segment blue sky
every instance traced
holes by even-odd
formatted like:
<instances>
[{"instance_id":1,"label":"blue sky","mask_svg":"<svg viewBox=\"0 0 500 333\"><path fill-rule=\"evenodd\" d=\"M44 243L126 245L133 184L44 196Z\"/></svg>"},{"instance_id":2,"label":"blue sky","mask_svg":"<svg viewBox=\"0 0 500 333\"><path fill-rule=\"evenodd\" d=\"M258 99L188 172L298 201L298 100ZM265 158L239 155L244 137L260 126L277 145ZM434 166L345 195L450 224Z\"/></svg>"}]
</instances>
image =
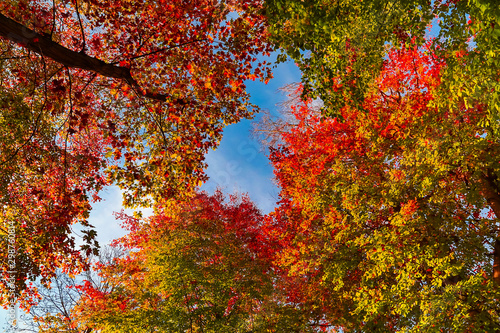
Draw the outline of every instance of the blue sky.
<instances>
[{"instance_id":1,"label":"blue sky","mask_svg":"<svg viewBox=\"0 0 500 333\"><path fill-rule=\"evenodd\" d=\"M225 193L248 193L250 197L265 214L273 209L278 197L278 189L272 182L273 170L266 155L257 141L251 135L252 123L260 118L258 114L254 120L244 120L237 124L228 126L224 131L224 136L218 149L207 154L206 161L209 166L206 172L211 179L201 188L212 194L217 186L221 187ZM277 104L283 101L286 97L277 90L288 83L300 81L300 70L291 62L279 65L274 70L274 78L266 85L261 82L247 81L247 88L251 95L251 102L257 105L262 109L277 115Z\"/></svg>"},{"instance_id":2,"label":"blue sky","mask_svg":"<svg viewBox=\"0 0 500 333\"><path fill-rule=\"evenodd\" d=\"M226 127L222 141L217 150L209 152L206 157L208 167L206 171L210 179L201 189L213 194L215 188L220 187L226 194L239 193L247 193L264 214L272 211L278 198L279 189L273 184L273 170L267 157L257 141L251 137L252 122L260 119L258 114L254 120L245 120ZM275 77L269 81L267 85L262 82L246 81L248 91L251 95L251 102L261 109L277 115L277 104L284 100L285 96L277 90L286 84L300 81L300 72L295 64L291 62L279 64L273 71ZM121 228L118 221L114 219L113 212L122 211L120 190L115 186L106 189L101 192L102 201L94 204L90 217L90 223L95 226L98 234L98 240L101 245L108 244L113 240L124 235L126 231ZM0 308L0 328L4 327L6 322L6 311ZM145 209L142 213L146 216L151 215L151 209ZM269 60L269 58L263 58L259 60ZM275 60L275 55L270 59ZM131 209L125 211L131 213Z\"/></svg>"}]
</instances>

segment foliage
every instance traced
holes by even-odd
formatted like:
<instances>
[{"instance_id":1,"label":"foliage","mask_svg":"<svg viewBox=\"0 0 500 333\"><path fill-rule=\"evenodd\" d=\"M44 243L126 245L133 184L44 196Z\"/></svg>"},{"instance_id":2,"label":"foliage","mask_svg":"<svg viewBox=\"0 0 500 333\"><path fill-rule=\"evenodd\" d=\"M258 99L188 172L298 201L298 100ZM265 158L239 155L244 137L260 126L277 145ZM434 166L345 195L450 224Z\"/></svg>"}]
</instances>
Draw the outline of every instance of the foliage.
<instances>
[{"instance_id":1,"label":"foliage","mask_svg":"<svg viewBox=\"0 0 500 333\"><path fill-rule=\"evenodd\" d=\"M305 1L301 0L268 0L265 5L270 27L269 31L278 48L283 51L282 60L288 56L298 63L303 73L304 94L310 98L319 97L325 102L324 114L340 117L340 109L344 106L346 94L349 102L359 108L383 65L387 55L386 46L398 48L415 44L421 47L425 42L426 30L432 24L439 26L431 32L438 34L430 49L448 62L447 71L444 75L443 89L449 93L450 102L455 103L457 98L474 98L487 94L489 103L487 107L490 113L490 123L498 121L499 90L498 77L500 41L500 10L496 0L440 0L436 1L420 0L387 1L377 0L338 0L334 1L320 0ZM343 94L330 92L335 85L342 85ZM459 60L454 56L457 52L465 55ZM464 52L472 47L475 52Z\"/></svg>"},{"instance_id":2,"label":"foliage","mask_svg":"<svg viewBox=\"0 0 500 333\"><path fill-rule=\"evenodd\" d=\"M267 53L265 21L259 13L261 2L257 0L233 1L166 1L3 1L0 5L0 127L0 180L2 243L7 243L7 225L14 220L17 251L15 296L27 301L34 292L26 283L39 277L46 284L59 266L66 272L77 272L87 264L70 236L72 224L79 223L86 228L84 252L96 252L95 233L87 221L91 202L99 199L97 193L103 186L114 183L125 191L125 204L129 206L146 205L161 197L180 196L205 180L203 158L208 150L217 146L224 126L253 115L243 80L252 79L267 80L271 75L266 63L254 64L256 54ZM2 246L2 276L8 277L7 247ZM1 281L2 300L8 292L7 283Z\"/></svg>"},{"instance_id":3,"label":"foliage","mask_svg":"<svg viewBox=\"0 0 500 333\"><path fill-rule=\"evenodd\" d=\"M294 331L302 327L301 332L309 332L308 322L293 316L297 311L285 304L278 292L273 290L273 276L268 258L271 251L259 228L263 217L248 198L232 196L229 202L225 202L222 193L218 191L212 196L200 192L188 202L168 202L163 205L158 205L154 216L144 221L119 213L130 233L119 241L131 250L130 255L110 265L102 265L99 269L107 284L114 287L108 292L101 292L86 283L83 288L86 293L77 306L78 318L90 327L103 332L272 332Z\"/></svg>"},{"instance_id":4,"label":"foliage","mask_svg":"<svg viewBox=\"0 0 500 333\"><path fill-rule=\"evenodd\" d=\"M484 125L488 116L487 100L462 98L455 108L443 107L442 84L449 68L428 42L421 49L416 45L388 49L388 57L359 109L347 100L338 112L345 121L322 117L308 107L308 100L292 107L298 123L289 132L282 135L283 144L272 149L271 157L281 189L281 201L265 229L280 248L276 253L274 264L283 269L285 278L291 279L289 293L306 309L319 309L332 326L343 326L345 332L489 332L498 330L500 319L498 304L500 293L500 236L498 231L500 172L498 165L499 142L495 127Z\"/></svg>"},{"instance_id":5,"label":"foliage","mask_svg":"<svg viewBox=\"0 0 500 333\"><path fill-rule=\"evenodd\" d=\"M4 276L12 277L15 282L13 286L8 286L7 281L2 280L1 285L10 292L23 293L23 299L30 300L35 289L30 287L29 280L33 281L39 276L46 284L56 267L60 267L66 272L83 269L85 255L89 255L96 247L95 232L87 221L91 207L90 203L98 199L97 193L107 182L101 170L105 164L99 152L103 150L103 140L96 140L100 136L91 130L74 135L70 143L57 135L57 124L52 124L36 102L30 106L23 102L22 93L15 91L3 91L0 100L2 111L0 122L2 129L0 148L2 152L0 165L2 181L0 192L1 215L2 272ZM83 227L84 243L82 248L83 252L75 251L75 240L71 233L71 224L78 222Z\"/></svg>"},{"instance_id":6,"label":"foliage","mask_svg":"<svg viewBox=\"0 0 500 333\"><path fill-rule=\"evenodd\" d=\"M158 332L444 332L490 332L500 330L500 163L500 84L500 9L494 0L360 0L270 0L170 1L23 1L0 3L0 230L2 276L16 279L0 281L2 301L20 298L23 307L29 308L39 293L28 281L40 278L43 301L31 311L41 331ZM258 129L270 147L270 157L281 192L277 209L265 217L247 197L231 196L228 202L219 190L213 196L192 189L206 180L204 154L217 146L224 126L253 116L244 80L266 80L272 75L266 62L255 64L257 53L269 54L267 25L274 45L297 62L303 73L303 84L285 87L291 99L281 107L285 118L272 124L267 117ZM96 235L88 220L92 202L99 200L98 192L109 183L122 187L126 206L152 205L155 215L146 219L117 214L130 233L114 244L126 246L127 256L99 262L92 272L99 275L98 284L91 279L89 255L97 253ZM79 252L70 231L74 223L84 226L84 244ZM78 285L75 274L83 269L88 275L85 282ZM73 286L70 292L63 292L65 284ZM47 292L51 280L57 288ZM36 312L47 307L47 315Z\"/></svg>"},{"instance_id":7,"label":"foliage","mask_svg":"<svg viewBox=\"0 0 500 333\"><path fill-rule=\"evenodd\" d=\"M499 91L500 10L495 1L308 1L269 0L266 4L271 36L277 47L283 50L282 60L289 56L298 63L303 72L303 101L293 108L296 118L292 129L279 135L271 156L282 191L280 203L267 227L281 248L273 261L293 283L289 291L304 308L319 309L330 323L347 331L432 331L474 332L497 331L499 326L500 236L498 229L500 190L498 161ZM324 105L321 117L309 107L313 98L320 98Z\"/></svg>"}]
</instances>

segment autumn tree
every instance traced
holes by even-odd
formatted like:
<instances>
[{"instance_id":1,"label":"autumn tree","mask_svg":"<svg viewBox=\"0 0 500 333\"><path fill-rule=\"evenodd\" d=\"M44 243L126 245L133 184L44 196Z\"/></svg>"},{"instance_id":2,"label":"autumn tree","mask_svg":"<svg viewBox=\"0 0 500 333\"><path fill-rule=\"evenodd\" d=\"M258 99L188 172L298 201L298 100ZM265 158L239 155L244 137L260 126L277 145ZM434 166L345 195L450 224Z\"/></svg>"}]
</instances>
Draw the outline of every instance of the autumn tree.
<instances>
[{"instance_id":1,"label":"autumn tree","mask_svg":"<svg viewBox=\"0 0 500 333\"><path fill-rule=\"evenodd\" d=\"M147 219L137 219L122 213L118 215L131 232L118 242L130 249L129 256L98 268L106 284L113 287L111 291L105 292L96 289L88 283L83 286L85 293L73 312L78 321L99 331L106 332L281 332L287 331L314 332L309 318L296 316L299 312L291 306L274 287L276 277L272 271L269 259L272 251L261 229L263 216L246 196L231 196L227 202L220 191L214 194L198 193L190 201L172 201L156 206L155 214Z\"/></svg>"},{"instance_id":2,"label":"autumn tree","mask_svg":"<svg viewBox=\"0 0 500 333\"><path fill-rule=\"evenodd\" d=\"M181 195L205 180L203 154L218 145L223 126L251 116L253 110L243 82L248 79L269 79L270 72L265 63L255 63L257 54L267 53L265 21L260 14L261 1L85 1L23 1L3 1L0 5L0 140L0 187L2 244L7 245L9 223L14 223L17 252L15 266L15 295L27 301L33 293L26 283L39 277L46 283L60 266L66 273L85 267L85 260L71 235L71 225L79 223L85 228L83 253L89 254L96 250L95 232L87 222L92 201L99 200L98 193L105 185L117 184L124 190L126 206L147 205L159 197ZM2 245L2 273L7 278L8 260L6 247ZM6 301L7 285L1 280L2 299Z\"/></svg>"},{"instance_id":3,"label":"autumn tree","mask_svg":"<svg viewBox=\"0 0 500 333\"><path fill-rule=\"evenodd\" d=\"M443 59L431 40L420 47L418 43L386 48L387 57L361 103L350 100L351 92L342 83L342 78L334 79L330 92L346 99L343 107L336 110L338 118L324 117L310 110L307 101L296 104L292 110L296 117L296 125L281 137L283 144L273 148L270 156L281 191L281 201L264 228L277 249L274 264L282 269L289 293L303 308L322 313L330 324L354 332L492 332L500 329L500 246L498 198L500 193L499 142L495 125L488 122L491 116L491 101L484 96L456 99L453 107L442 107L450 96L442 93L449 70L450 59ZM466 61L467 53L457 53L454 62Z\"/></svg>"},{"instance_id":4,"label":"autumn tree","mask_svg":"<svg viewBox=\"0 0 500 333\"><path fill-rule=\"evenodd\" d=\"M461 98L473 99L479 96L487 96L490 123L497 123L500 101L498 77L500 41L500 9L496 0L407 0L395 1L373 0L323 0L313 1L291 0L269 0L265 2L271 38L283 53L281 60L288 56L297 62L303 73L304 95L312 98L320 97L325 105L324 113L337 117L347 95L348 102L360 108L374 80L384 67L383 62L387 55L385 46L424 45L430 24L435 24L432 33L437 37L432 41L431 49L447 62L446 70L443 74L443 92L447 93L447 103L460 103ZM342 93L331 93L333 81L341 77ZM456 52L464 56L459 60L455 56ZM476 52L466 52L472 46Z\"/></svg>"},{"instance_id":5,"label":"autumn tree","mask_svg":"<svg viewBox=\"0 0 500 333\"><path fill-rule=\"evenodd\" d=\"M282 190L282 200L268 229L280 230L281 251L276 258L275 265L287 267L286 274L295 278L293 293L300 296L305 307L323 310L331 323L353 331L475 331L495 331L499 329L498 297L500 278L499 190L498 145L500 10L495 1L292 1L270 0L265 3L273 42L298 63L303 72L303 102L294 107L298 125L279 138L284 142L271 155ZM324 103L321 117L310 111L307 98L318 98Z\"/></svg>"}]
</instances>

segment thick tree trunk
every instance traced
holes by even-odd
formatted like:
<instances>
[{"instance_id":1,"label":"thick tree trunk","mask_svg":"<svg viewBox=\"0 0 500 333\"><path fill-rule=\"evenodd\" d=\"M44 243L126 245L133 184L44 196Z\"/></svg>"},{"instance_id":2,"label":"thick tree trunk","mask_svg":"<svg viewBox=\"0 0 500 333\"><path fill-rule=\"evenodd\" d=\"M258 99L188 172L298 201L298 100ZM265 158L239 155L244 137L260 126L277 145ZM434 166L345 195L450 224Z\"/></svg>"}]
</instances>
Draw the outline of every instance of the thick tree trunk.
<instances>
[{"instance_id":1,"label":"thick tree trunk","mask_svg":"<svg viewBox=\"0 0 500 333\"><path fill-rule=\"evenodd\" d=\"M498 189L494 181L494 177L488 174L483 174L481 178L483 195L484 194L489 205L495 214L497 218L500 218L500 196L498 192ZM500 285L500 234L496 234L496 239L494 245L494 252L493 275L493 279L496 283Z\"/></svg>"},{"instance_id":2,"label":"thick tree trunk","mask_svg":"<svg viewBox=\"0 0 500 333\"><path fill-rule=\"evenodd\" d=\"M155 93L148 91L140 86L131 74L130 69L110 64L96 58L87 55L83 53L73 51L51 40L51 38L44 36L5 16L0 13L0 36L18 44L38 54L49 58L69 68L77 68L90 71L106 77L112 78L121 79L134 88L145 97L161 101L167 100L169 96Z\"/></svg>"},{"instance_id":3,"label":"thick tree trunk","mask_svg":"<svg viewBox=\"0 0 500 333\"><path fill-rule=\"evenodd\" d=\"M500 285L500 241L497 236L497 239L495 240L494 253L493 276L493 278L496 283Z\"/></svg>"}]
</instances>

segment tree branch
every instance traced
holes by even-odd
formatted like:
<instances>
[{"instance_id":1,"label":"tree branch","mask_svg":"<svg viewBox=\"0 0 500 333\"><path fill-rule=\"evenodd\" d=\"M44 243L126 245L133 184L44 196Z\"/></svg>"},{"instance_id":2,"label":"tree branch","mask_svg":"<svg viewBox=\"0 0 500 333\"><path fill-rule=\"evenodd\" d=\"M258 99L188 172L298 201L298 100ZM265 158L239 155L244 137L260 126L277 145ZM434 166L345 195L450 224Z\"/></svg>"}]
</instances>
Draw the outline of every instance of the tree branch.
<instances>
[{"instance_id":1,"label":"tree branch","mask_svg":"<svg viewBox=\"0 0 500 333\"><path fill-rule=\"evenodd\" d=\"M142 96L160 101L165 101L171 97L170 95L161 94L149 91L140 86L132 76L129 68L122 67L107 63L99 59L69 49L53 41L48 37L40 34L9 18L0 13L0 36L18 44L42 56L46 56L59 63L67 67L87 70L101 75L105 77L114 78L123 80L129 85L137 89Z\"/></svg>"}]
</instances>

